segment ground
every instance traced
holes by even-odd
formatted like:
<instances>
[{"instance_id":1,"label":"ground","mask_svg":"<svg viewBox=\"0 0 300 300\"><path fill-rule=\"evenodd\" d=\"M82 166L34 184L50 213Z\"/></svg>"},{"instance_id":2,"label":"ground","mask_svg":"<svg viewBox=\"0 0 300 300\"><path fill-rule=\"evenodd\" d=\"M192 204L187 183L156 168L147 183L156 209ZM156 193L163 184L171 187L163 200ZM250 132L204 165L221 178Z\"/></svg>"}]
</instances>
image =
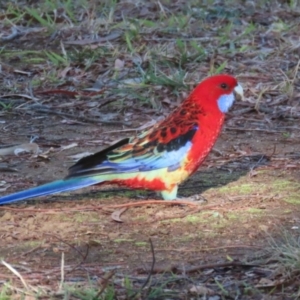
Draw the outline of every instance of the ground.
<instances>
[{"instance_id":1,"label":"ground","mask_svg":"<svg viewBox=\"0 0 300 300\"><path fill-rule=\"evenodd\" d=\"M226 123L215 147L196 174L180 187L179 196L201 195L207 200L200 204L178 204L168 201L160 201L159 195L148 191L133 191L109 185L41 198L0 207L0 258L4 261L0 267L0 299L238 299L295 299L299 298L299 262L300 164L299 107L299 44L296 25L300 14L297 2L284 3L275 2L272 8L266 3L232 1L232 9L222 4L211 6L208 2L200 6L194 1L132 3L123 1L105 4L98 10L91 3L61 4L60 9L53 9L57 3L37 7L33 2L27 9L22 2L1 4L2 40L1 107L1 194L7 194L64 177L68 167L81 157L100 150L121 138L132 135L166 116L202 78L210 74L225 72L234 74L245 89L246 101L237 103L227 117ZM13 150L29 148L29 154ZM33 146L28 142L34 136ZM91 34L96 27L99 33ZM16 34L11 24L16 24Z\"/></svg>"}]
</instances>

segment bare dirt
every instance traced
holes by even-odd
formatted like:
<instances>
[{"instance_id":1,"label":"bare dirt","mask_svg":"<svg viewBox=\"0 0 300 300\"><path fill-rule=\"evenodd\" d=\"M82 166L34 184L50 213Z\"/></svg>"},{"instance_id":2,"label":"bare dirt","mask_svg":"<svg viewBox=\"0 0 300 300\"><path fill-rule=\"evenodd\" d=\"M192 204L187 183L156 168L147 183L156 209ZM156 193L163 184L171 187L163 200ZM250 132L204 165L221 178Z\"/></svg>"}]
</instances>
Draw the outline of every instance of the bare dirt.
<instances>
[{"instance_id":1,"label":"bare dirt","mask_svg":"<svg viewBox=\"0 0 300 300\"><path fill-rule=\"evenodd\" d=\"M0 193L4 195L64 177L68 168L82 155L98 151L124 136L129 136L146 123L155 123L174 109L198 82L208 75L223 72L235 75L244 88L247 102L237 103L227 118L225 127L214 149L196 174L180 187L179 196L202 195L208 202L195 206L152 202L160 197L149 191L132 191L112 186L101 186L0 207L0 258L10 265L0 264L0 299L44 299L226 299L299 299L299 221L300 188L299 79L299 4L295 1L225 1L144 1L4 1L0 2L0 143L3 148L28 143L33 135L42 153L0 155ZM113 297L109 297L109 287L114 289Z\"/></svg>"},{"instance_id":2,"label":"bare dirt","mask_svg":"<svg viewBox=\"0 0 300 300\"><path fill-rule=\"evenodd\" d=\"M229 127L225 128L214 150L198 172L180 188L179 194L183 196L202 194L209 202L197 207L178 205L147 204L129 208L121 216L122 223L112 220L111 215L118 208L104 207L113 204L133 203L149 199L160 199L156 194L143 191L132 191L115 187L95 187L64 195L58 195L0 207L0 238L1 258L15 266L29 283L47 286L60 281L60 268L63 253L65 266L65 282L75 282L100 277L113 268L117 274L130 274L141 278L149 272L152 259L149 238L153 243L156 262L153 273L157 274L170 272L181 273L185 270L204 283L217 276L222 284L228 279L228 272L255 287L264 275L251 271L249 276L242 266L218 267L218 263L256 259L254 253L262 253L270 244L270 236L279 236L284 228L288 230L298 230L299 222L299 137L291 139L276 132L269 133L265 126L242 130L242 125L237 131ZM3 157L3 164L17 169L17 173L5 172L1 173L2 187L9 187L2 194L9 193L63 177L71 163L70 155L86 152L94 152L102 148L95 141L101 141L104 145L125 135L108 133L119 128L84 124L78 125L62 125L63 117L43 115L33 117L13 116L3 117L2 138L4 142L24 143L32 133L40 135L36 141L44 152L40 155L23 154ZM1 266L0 280L18 280L9 270ZM209 272L204 274L196 268L207 264ZM77 142L76 147L65 150L61 147ZM228 290L238 291L229 284ZM232 124L234 118L227 121ZM286 122L280 126L289 126Z\"/></svg>"}]
</instances>

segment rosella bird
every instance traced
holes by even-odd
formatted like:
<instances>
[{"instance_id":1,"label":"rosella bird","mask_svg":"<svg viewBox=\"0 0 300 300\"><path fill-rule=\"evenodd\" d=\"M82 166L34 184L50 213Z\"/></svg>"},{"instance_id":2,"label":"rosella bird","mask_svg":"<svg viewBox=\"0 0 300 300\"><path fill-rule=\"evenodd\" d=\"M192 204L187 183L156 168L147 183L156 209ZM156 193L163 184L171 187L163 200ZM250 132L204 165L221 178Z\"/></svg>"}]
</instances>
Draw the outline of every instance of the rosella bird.
<instances>
[{"instance_id":1,"label":"rosella bird","mask_svg":"<svg viewBox=\"0 0 300 300\"><path fill-rule=\"evenodd\" d=\"M126 138L103 150L92 155L83 158L69 168L69 174L63 179L5 196L0 198L0 204L5 204L39 196L74 190L101 183L109 183L136 189L143 189L159 191L165 200L173 200L177 198L178 185L180 184L196 171L214 145L223 125L225 116L237 97L243 98L243 90L234 77L227 75L216 75L203 80L191 93L186 100L165 119L151 128L131 138Z\"/></svg>"}]
</instances>

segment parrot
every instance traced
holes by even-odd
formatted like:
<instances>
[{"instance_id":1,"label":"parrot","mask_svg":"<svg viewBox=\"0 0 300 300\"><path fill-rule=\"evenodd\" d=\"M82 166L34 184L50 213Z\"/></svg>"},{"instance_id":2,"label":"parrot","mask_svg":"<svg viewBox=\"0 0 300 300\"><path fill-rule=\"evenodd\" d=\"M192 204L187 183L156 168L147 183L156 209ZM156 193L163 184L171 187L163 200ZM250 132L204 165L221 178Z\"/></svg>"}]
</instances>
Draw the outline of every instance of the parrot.
<instances>
[{"instance_id":1,"label":"parrot","mask_svg":"<svg viewBox=\"0 0 300 300\"><path fill-rule=\"evenodd\" d=\"M7 204L31 198L80 189L88 186L108 183L135 189L143 189L159 192L164 200L177 200L178 186L197 170L215 144L224 123L225 116L235 101L244 99L243 89L235 77L227 74L221 74L208 77L198 84L184 101L162 121L130 138L124 138L103 150L82 158L69 168L67 176L63 179L48 183L22 191L0 197L0 205Z\"/></svg>"}]
</instances>

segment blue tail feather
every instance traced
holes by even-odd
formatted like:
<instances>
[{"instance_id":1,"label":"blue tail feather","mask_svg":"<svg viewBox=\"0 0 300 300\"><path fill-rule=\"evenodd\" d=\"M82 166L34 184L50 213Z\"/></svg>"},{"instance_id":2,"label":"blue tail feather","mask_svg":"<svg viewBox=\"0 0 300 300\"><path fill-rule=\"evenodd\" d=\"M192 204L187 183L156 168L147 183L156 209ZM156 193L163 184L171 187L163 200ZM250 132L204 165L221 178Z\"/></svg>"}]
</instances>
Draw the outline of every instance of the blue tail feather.
<instances>
[{"instance_id":1,"label":"blue tail feather","mask_svg":"<svg viewBox=\"0 0 300 300\"><path fill-rule=\"evenodd\" d=\"M74 190L89 186L103 181L98 178L92 177L78 177L76 178L72 178L64 180L60 180L49 183L29 189L5 196L0 198L0 204L6 204L15 202L35 197L58 193L61 192Z\"/></svg>"}]
</instances>

